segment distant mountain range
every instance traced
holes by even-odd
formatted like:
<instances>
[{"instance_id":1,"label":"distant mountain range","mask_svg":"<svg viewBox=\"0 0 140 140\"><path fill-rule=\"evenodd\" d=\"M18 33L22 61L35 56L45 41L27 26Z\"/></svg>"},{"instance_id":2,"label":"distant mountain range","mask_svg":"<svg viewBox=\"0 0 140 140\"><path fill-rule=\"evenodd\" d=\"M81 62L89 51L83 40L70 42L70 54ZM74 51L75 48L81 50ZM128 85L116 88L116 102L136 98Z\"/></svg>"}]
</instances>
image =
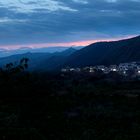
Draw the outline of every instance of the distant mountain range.
<instances>
[{"instance_id":1,"label":"distant mountain range","mask_svg":"<svg viewBox=\"0 0 140 140\"><path fill-rule=\"evenodd\" d=\"M88 66L93 65L91 66L98 65L107 65L123 63L125 62L140 61L140 36L139 36L132 38L123 40L106 42L100 42L94 43L86 47L76 50L78 49L72 48L66 48L65 50L58 52L57 49L53 52L44 52L44 53L37 51L39 52L31 52L22 54L14 55L2 58L0 58L0 66L2 66L7 63L9 62L13 62L17 63L21 58L25 57L29 58L29 69L32 70L42 71L53 70L57 70L63 67L69 66L72 67L81 67Z\"/></svg>"},{"instance_id":2,"label":"distant mountain range","mask_svg":"<svg viewBox=\"0 0 140 140\"><path fill-rule=\"evenodd\" d=\"M69 56L78 50L75 49L73 48L68 48L61 52L47 53L48 52L40 53L34 53L28 52L28 53L12 55L7 57L0 58L0 67L6 66L4 65L11 62L15 64L15 65L19 63L19 61L23 58L28 58L29 60L29 70L37 70L41 71L52 70L57 69L58 66L63 65L68 56Z\"/></svg>"},{"instance_id":3,"label":"distant mountain range","mask_svg":"<svg viewBox=\"0 0 140 140\"><path fill-rule=\"evenodd\" d=\"M5 57L18 54L31 53L50 53L61 52L66 50L70 48L71 47L63 47L59 46L57 47L48 47L44 48L46 47L42 48L34 48L24 47L17 49L8 49L0 48L0 58L3 57ZM80 46L75 46L77 47L73 47L78 50L84 47Z\"/></svg>"}]
</instances>

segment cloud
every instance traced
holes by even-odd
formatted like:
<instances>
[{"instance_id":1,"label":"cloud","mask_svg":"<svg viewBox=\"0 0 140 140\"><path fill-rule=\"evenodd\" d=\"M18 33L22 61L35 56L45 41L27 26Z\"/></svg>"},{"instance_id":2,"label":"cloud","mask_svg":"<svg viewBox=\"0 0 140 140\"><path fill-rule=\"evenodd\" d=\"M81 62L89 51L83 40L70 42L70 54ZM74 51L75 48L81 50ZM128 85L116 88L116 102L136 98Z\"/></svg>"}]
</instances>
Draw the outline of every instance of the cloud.
<instances>
[{"instance_id":1,"label":"cloud","mask_svg":"<svg viewBox=\"0 0 140 140\"><path fill-rule=\"evenodd\" d=\"M88 4L88 1L86 0L74 0L72 1L78 3L83 4Z\"/></svg>"},{"instance_id":2,"label":"cloud","mask_svg":"<svg viewBox=\"0 0 140 140\"><path fill-rule=\"evenodd\" d=\"M105 0L110 3L114 3L118 1L119 0Z\"/></svg>"},{"instance_id":3,"label":"cloud","mask_svg":"<svg viewBox=\"0 0 140 140\"><path fill-rule=\"evenodd\" d=\"M140 27L139 29L140 21L140 2L137 0L118 0L114 1L108 0L67 0L69 1L63 0L25 0L0 0L0 36L1 40L0 41L0 45L6 45L11 46L9 45L28 44L46 44L59 43L70 44L70 42L78 42L92 40L108 39L140 34Z\"/></svg>"},{"instance_id":4,"label":"cloud","mask_svg":"<svg viewBox=\"0 0 140 140\"><path fill-rule=\"evenodd\" d=\"M14 23L20 23L27 22L27 20L23 19L25 20L21 19L11 19L7 17L3 17L5 18L0 18L0 25L2 23L6 24L4 23L11 23L9 24Z\"/></svg>"},{"instance_id":5,"label":"cloud","mask_svg":"<svg viewBox=\"0 0 140 140\"><path fill-rule=\"evenodd\" d=\"M18 12L24 13L35 12L36 10L40 10L41 9L50 11L50 12L59 10L70 11L78 11L75 9L73 9L67 6L65 6L65 4L59 1L53 0L25 0L27 1L23 0L1 0L0 5L2 6L0 7L5 7L10 9L11 10Z\"/></svg>"}]
</instances>

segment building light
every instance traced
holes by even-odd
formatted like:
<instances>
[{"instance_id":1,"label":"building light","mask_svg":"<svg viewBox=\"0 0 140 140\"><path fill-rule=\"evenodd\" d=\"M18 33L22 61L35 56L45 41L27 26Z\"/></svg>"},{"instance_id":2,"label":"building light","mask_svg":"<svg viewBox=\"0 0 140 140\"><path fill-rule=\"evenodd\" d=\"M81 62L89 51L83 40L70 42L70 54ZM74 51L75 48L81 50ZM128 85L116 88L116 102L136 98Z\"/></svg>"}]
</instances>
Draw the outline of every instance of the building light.
<instances>
[{"instance_id":1,"label":"building light","mask_svg":"<svg viewBox=\"0 0 140 140\"><path fill-rule=\"evenodd\" d=\"M126 74L126 71L123 71L124 74Z\"/></svg>"},{"instance_id":2,"label":"building light","mask_svg":"<svg viewBox=\"0 0 140 140\"><path fill-rule=\"evenodd\" d=\"M93 68L92 70L91 68L89 72L91 73L94 72Z\"/></svg>"},{"instance_id":3,"label":"building light","mask_svg":"<svg viewBox=\"0 0 140 140\"><path fill-rule=\"evenodd\" d=\"M70 71L74 71L75 69L74 68L70 68Z\"/></svg>"},{"instance_id":4,"label":"building light","mask_svg":"<svg viewBox=\"0 0 140 140\"><path fill-rule=\"evenodd\" d=\"M138 74L140 74L140 70L138 70Z\"/></svg>"},{"instance_id":5,"label":"building light","mask_svg":"<svg viewBox=\"0 0 140 140\"><path fill-rule=\"evenodd\" d=\"M118 70L114 68L114 69L111 70L115 72Z\"/></svg>"}]
</instances>

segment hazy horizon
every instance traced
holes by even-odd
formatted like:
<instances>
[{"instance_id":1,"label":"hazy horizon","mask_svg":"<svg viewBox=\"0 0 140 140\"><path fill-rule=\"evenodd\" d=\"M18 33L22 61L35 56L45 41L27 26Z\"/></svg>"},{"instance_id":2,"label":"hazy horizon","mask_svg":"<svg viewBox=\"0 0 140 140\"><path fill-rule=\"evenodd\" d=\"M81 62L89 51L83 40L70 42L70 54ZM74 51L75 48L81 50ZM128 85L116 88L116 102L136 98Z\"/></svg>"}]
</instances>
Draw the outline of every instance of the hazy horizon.
<instances>
[{"instance_id":1,"label":"hazy horizon","mask_svg":"<svg viewBox=\"0 0 140 140\"><path fill-rule=\"evenodd\" d=\"M134 35L132 36L128 36L111 39L106 39L94 40L90 40L78 42L74 42L60 43L50 43L34 44L26 44L22 45L24 44L14 45L2 45L1 44L0 49L9 50L24 49L36 49L51 48L64 47L68 48L72 47L74 48L81 47L85 47L89 45L97 42L101 42L108 41L108 42L113 41L118 41L120 40L132 38L137 36L139 35Z\"/></svg>"}]
</instances>

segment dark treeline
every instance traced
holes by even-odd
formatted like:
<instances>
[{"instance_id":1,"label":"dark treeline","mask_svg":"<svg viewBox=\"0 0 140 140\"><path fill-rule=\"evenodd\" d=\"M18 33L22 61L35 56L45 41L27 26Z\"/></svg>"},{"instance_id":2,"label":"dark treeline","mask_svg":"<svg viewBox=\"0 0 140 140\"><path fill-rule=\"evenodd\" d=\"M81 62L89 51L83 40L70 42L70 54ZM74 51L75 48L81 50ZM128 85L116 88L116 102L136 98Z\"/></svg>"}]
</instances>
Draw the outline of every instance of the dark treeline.
<instances>
[{"instance_id":1,"label":"dark treeline","mask_svg":"<svg viewBox=\"0 0 140 140\"><path fill-rule=\"evenodd\" d=\"M47 73L31 73L26 70L28 66L28 59L23 58L19 64L15 65L11 63L2 68L0 72L0 140L12 140L10 139L19 140L94 140L129 140L133 139L138 140L140 139L140 101L140 81L136 80L125 82L115 77L110 80L102 75L93 75L69 73L65 74L59 72L55 73L45 72Z\"/></svg>"}]
</instances>

